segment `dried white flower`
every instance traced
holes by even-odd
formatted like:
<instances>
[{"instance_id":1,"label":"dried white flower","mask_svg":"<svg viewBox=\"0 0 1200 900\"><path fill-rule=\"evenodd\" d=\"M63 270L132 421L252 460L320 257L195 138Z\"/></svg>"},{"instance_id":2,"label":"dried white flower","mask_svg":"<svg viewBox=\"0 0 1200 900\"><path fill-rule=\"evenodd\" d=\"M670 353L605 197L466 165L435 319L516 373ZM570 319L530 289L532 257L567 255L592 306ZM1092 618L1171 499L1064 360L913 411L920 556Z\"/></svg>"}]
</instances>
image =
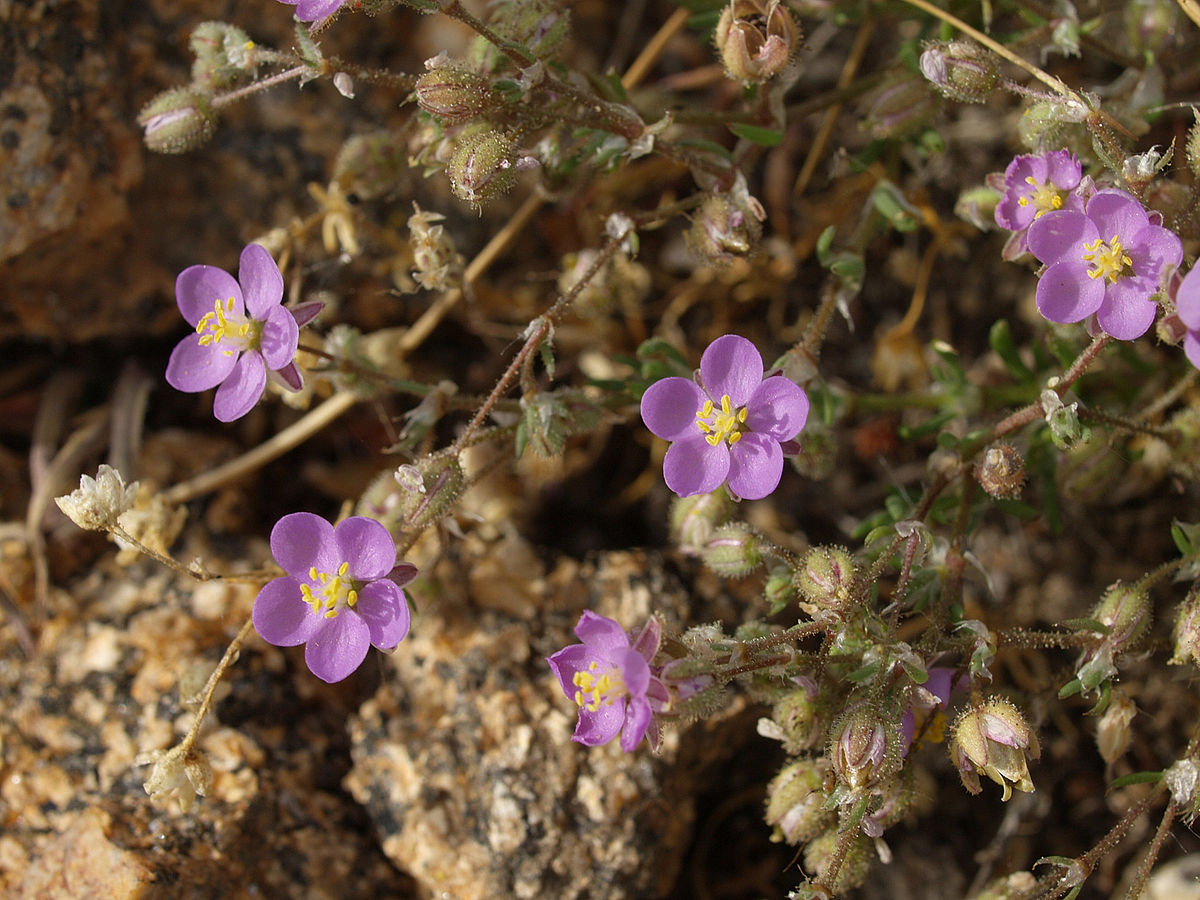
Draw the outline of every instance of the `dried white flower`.
<instances>
[{"instance_id":1,"label":"dried white flower","mask_svg":"<svg viewBox=\"0 0 1200 900\"><path fill-rule=\"evenodd\" d=\"M187 813L197 796L205 796L211 783L211 769L204 756L192 747L180 744L166 751L155 750L139 755L135 761L136 765L154 764L150 776L143 786L145 790L152 798L164 800L174 797L178 800L181 810Z\"/></svg>"},{"instance_id":2,"label":"dried white flower","mask_svg":"<svg viewBox=\"0 0 1200 900\"><path fill-rule=\"evenodd\" d=\"M82 529L107 531L115 525L119 516L133 507L137 494L138 482L126 486L119 472L110 466L102 463L95 479L81 474L80 488L67 495L55 498L56 505Z\"/></svg>"}]
</instances>

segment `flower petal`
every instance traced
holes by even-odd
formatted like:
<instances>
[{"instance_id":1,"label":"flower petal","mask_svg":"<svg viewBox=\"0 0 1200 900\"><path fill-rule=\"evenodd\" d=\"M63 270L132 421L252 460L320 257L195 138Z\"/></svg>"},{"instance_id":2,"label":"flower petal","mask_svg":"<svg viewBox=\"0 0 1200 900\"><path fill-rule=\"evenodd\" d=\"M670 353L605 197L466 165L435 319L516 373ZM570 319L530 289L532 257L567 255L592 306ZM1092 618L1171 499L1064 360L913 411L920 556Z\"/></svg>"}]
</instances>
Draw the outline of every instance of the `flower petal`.
<instances>
[{"instance_id":1,"label":"flower petal","mask_svg":"<svg viewBox=\"0 0 1200 900\"><path fill-rule=\"evenodd\" d=\"M734 408L744 406L755 389L761 383L764 369L761 355L753 343L741 336L729 334L718 338L709 345L702 355L700 369L703 388L718 403L721 397L728 395Z\"/></svg>"},{"instance_id":2,"label":"flower petal","mask_svg":"<svg viewBox=\"0 0 1200 900\"><path fill-rule=\"evenodd\" d=\"M1133 271L1138 275L1151 279L1154 283L1152 290L1157 290L1165 269L1173 269L1179 265L1182 260L1183 252L1182 244L1178 236L1168 229L1158 226L1150 225L1138 232L1129 242L1127 253L1131 257Z\"/></svg>"},{"instance_id":3,"label":"flower petal","mask_svg":"<svg viewBox=\"0 0 1200 900\"><path fill-rule=\"evenodd\" d=\"M580 671L585 670L592 661L596 659L594 650L582 644L572 644L545 659L556 677L565 696L569 699L574 700L577 689L574 683L574 676Z\"/></svg>"},{"instance_id":4,"label":"flower petal","mask_svg":"<svg viewBox=\"0 0 1200 900\"><path fill-rule=\"evenodd\" d=\"M1048 181L1061 190L1070 191L1078 186L1082 177L1082 168L1080 162L1068 149L1048 152L1045 157Z\"/></svg>"},{"instance_id":5,"label":"flower petal","mask_svg":"<svg viewBox=\"0 0 1200 900\"><path fill-rule=\"evenodd\" d=\"M676 441L669 447L664 459L664 480L670 490L682 497L711 492L723 483L729 471L729 449L723 442L714 447L708 444L703 434L698 433Z\"/></svg>"},{"instance_id":6,"label":"flower petal","mask_svg":"<svg viewBox=\"0 0 1200 900\"><path fill-rule=\"evenodd\" d=\"M391 581L380 579L365 585L359 593L355 610L368 626L371 644L385 650L393 648L407 635L410 625L410 612L404 593Z\"/></svg>"},{"instance_id":7,"label":"flower petal","mask_svg":"<svg viewBox=\"0 0 1200 900\"><path fill-rule=\"evenodd\" d=\"M645 697L651 676L649 666L646 660L636 649L627 646L613 650L607 654L607 661L619 670L627 691L631 697Z\"/></svg>"},{"instance_id":8,"label":"flower petal","mask_svg":"<svg viewBox=\"0 0 1200 900\"><path fill-rule=\"evenodd\" d=\"M317 677L328 683L333 683L343 680L357 669L364 660L370 645L370 633L367 623L353 613L344 610L332 619L324 619L316 632L306 643L305 660L308 667Z\"/></svg>"},{"instance_id":9,"label":"flower petal","mask_svg":"<svg viewBox=\"0 0 1200 900\"><path fill-rule=\"evenodd\" d=\"M268 311L263 326L260 347L267 369L278 370L292 362L297 352L299 327L290 312L279 305Z\"/></svg>"},{"instance_id":10,"label":"flower petal","mask_svg":"<svg viewBox=\"0 0 1200 900\"><path fill-rule=\"evenodd\" d=\"M1104 331L1119 340L1132 340L1144 334L1152 324L1159 306L1150 299L1153 289L1144 283L1140 284L1136 277L1126 277L1109 286L1097 314L1097 322Z\"/></svg>"},{"instance_id":11,"label":"flower petal","mask_svg":"<svg viewBox=\"0 0 1200 900\"><path fill-rule=\"evenodd\" d=\"M1200 335L1190 330L1185 336L1183 344L1185 352L1190 362L1198 369L1200 369Z\"/></svg>"},{"instance_id":12,"label":"flower petal","mask_svg":"<svg viewBox=\"0 0 1200 900\"><path fill-rule=\"evenodd\" d=\"M305 583L311 583L309 568L316 568L318 572L334 573L341 563L332 525L320 516L305 511L284 515L273 527L270 537L270 548L275 561L290 575Z\"/></svg>"},{"instance_id":13,"label":"flower petal","mask_svg":"<svg viewBox=\"0 0 1200 900\"><path fill-rule=\"evenodd\" d=\"M296 15L299 20L306 22L313 22L327 18L339 9L343 3L343 0L298 0Z\"/></svg>"},{"instance_id":14,"label":"flower petal","mask_svg":"<svg viewBox=\"0 0 1200 900\"><path fill-rule=\"evenodd\" d=\"M628 635L623 627L613 619L598 614L590 610L585 610L574 629L575 634L589 649L594 659L596 654L629 647L630 643Z\"/></svg>"},{"instance_id":15,"label":"flower petal","mask_svg":"<svg viewBox=\"0 0 1200 900\"><path fill-rule=\"evenodd\" d=\"M241 315L245 310L242 291L236 280L228 272L214 266L195 265L184 269L176 278L176 297L177 305L184 319L195 329L203 316L213 311L218 300L223 304L231 296L234 300L234 314Z\"/></svg>"},{"instance_id":16,"label":"flower petal","mask_svg":"<svg viewBox=\"0 0 1200 900\"><path fill-rule=\"evenodd\" d=\"M299 584L293 577L285 576L270 581L261 589L254 602L252 613L254 628L265 641L276 646L294 646L307 642L320 625L323 619L314 613L302 597Z\"/></svg>"},{"instance_id":17,"label":"flower petal","mask_svg":"<svg viewBox=\"0 0 1200 900\"><path fill-rule=\"evenodd\" d=\"M379 521L367 517L355 516L346 519L336 526L334 535L340 560L349 563L348 573L354 578L363 581L371 581L385 577L396 563L396 548L392 536Z\"/></svg>"},{"instance_id":18,"label":"flower petal","mask_svg":"<svg viewBox=\"0 0 1200 900\"><path fill-rule=\"evenodd\" d=\"M227 422L233 421L247 414L261 397L266 385L266 368L262 357L259 353L251 351L242 354L235 364L231 373L218 389L214 399L214 415L219 421Z\"/></svg>"},{"instance_id":19,"label":"flower petal","mask_svg":"<svg viewBox=\"0 0 1200 900\"><path fill-rule=\"evenodd\" d=\"M631 753L635 750L645 734L650 724L653 714L650 704L644 697L631 697L628 703L624 724L621 732L620 745L622 750L627 753Z\"/></svg>"},{"instance_id":20,"label":"flower petal","mask_svg":"<svg viewBox=\"0 0 1200 900\"><path fill-rule=\"evenodd\" d=\"M211 389L226 380L237 362L238 354L232 353L228 355L218 346L199 343L201 335L192 333L179 342L171 353L165 375L167 382L176 389L185 392L197 392Z\"/></svg>"},{"instance_id":21,"label":"flower petal","mask_svg":"<svg viewBox=\"0 0 1200 900\"><path fill-rule=\"evenodd\" d=\"M1178 288L1176 295L1176 305L1180 320L1191 330L1200 330L1200 268L1194 267L1183 279Z\"/></svg>"},{"instance_id":22,"label":"flower petal","mask_svg":"<svg viewBox=\"0 0 1200 900\"><path fill-rule=\"evenodd\" d=\"M280 306L282 300L284 287L283 278L277 265L267 250L259 244L249 244L243 250L240 257L238 280L243 290L246 308L252 318L260 320L264 319L272 308Z\"/></svg>"},{"instance_id":23,"label":"flower petal","mask_svg":"<svg viewBox=\"0 0 1200 900\"><path fill-rule=\"evenodd\" d=\"M778 441L792 440L803 428L809 411L809 401L805 392L791 380L781 375L766 378L755 390L746 406L747 416L746 424L751 431L764 434Z\"/></svg>"},{"instance_id":24,"label":"flower petal","mask_svg":"<svg viewBox=\"0 0 1200 900\"><path fill-rule=\"evenodd\" d=\"M1030 225L1028 233L1028 250L1043 263L1053 264L1062 260L1081 261L1086 250L1085 245L1094 241L1099 235L1095 224L1083 213L1070 210L1062 210L1048 213L1037 219Z\"/></svg>"},{"instance_id":25,"label":"flower petal","mask_svg":"<svg viewBox=\"0 0 1200 900\"><path fill-rule=\"evenodd\" d=\"M1048 320L1061 323L1071 323L1079 321L1096 311L1103 301L1105 293L1104 280L1089 278L1087 264L1081 260L1059 262L1050 266L1039 280L1036 291L1036 300L1039 311ZM1038 222L1044 221L1049 215Z\"/></svg>"},{"instance_id":26,"label":"flower petal","mask_svg":"<svg viewBox=\"0 0 1200 900\"><path fill-rule=\"evenodd\" d=\"M1100 237L1109 242L1113 236L1117 236L1127 245L1132 237L1149 225L1149 219L1145 210L1139 201L1130 194L1120 189L1107 189L1095 193L1089 201L1086 208L1087 217L1095 223Z\"/></svg>"},{"instance_id":27,"label":"flower petal","mask_svg":"<svg viewBox=\"0 0 1200 900\"><path fill-rule=\"evenodd\" d=\"M595 711L580 707L578 722L572 739L587 746L598 746L609 742L620 732L625 720L626 700L620 700L610 705L601 704Z\"/></svg>"},{"instance_id":28,"label":"flower petal","mask_svg":"<svg viewBox=\"0 0 1200 900\"><path fill-rule=\"evenodd\" d=\"M689 433L700 433L697 424L697 413L701 410L708 398L694 382L685 378L674 376L659 380L650 386L643 395L641 402L641 416L649 431L660 438L673 441Z\"/></svg>"},{"instance_id":29,"label":"flower petal","mask_svg":"<svg viewBox=\"0 0 1200 900\"><path fill-rule=\"evenodd\" d=\"M779 484L783 466L783 454L778 441L768 436L755 433L745 433L740 441L730 448L730 465L728 475L729 488L735 495L749 500L760 499L772 493Z\"/></svg>"}]
</instances>

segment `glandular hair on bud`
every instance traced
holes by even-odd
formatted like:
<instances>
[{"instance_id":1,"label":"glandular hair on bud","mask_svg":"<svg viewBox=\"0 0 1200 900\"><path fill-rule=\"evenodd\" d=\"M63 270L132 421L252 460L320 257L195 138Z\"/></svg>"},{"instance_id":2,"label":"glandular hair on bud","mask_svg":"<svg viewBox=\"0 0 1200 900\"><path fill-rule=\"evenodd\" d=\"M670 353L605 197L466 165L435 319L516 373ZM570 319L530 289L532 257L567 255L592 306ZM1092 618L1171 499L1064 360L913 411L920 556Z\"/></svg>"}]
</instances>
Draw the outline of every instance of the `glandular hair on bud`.
<instances>
[{"instance_id":1,"label":"glandular hair on bud","mask_svg":"<svg viewBox=\"0 0 1200 900\"><path fill-rule=\"evenodd\" d=\"M474 204L496 197L510 189L515 179L515 142L508 134L490 125L482 125L465 131L457 138L452 157L447 170L455 195Z\"/></svg>"},{"instance_id":2,"label":"glandular hair on bud","mask_svg":"<svg viewBox=\"0 0 1200 900\"><path fill-rule=\"evenodd\" d=\"M811 615L821 610L841 608L848 602L853 592L856 574L856 567L853 557L846 548L821 546L811 549L794 575L796 586L805 600L799 605Z\"/></svg>"},{"instance_id":3,"label":"glandular hair on bud","mask_svg":"<svg viewBox=\"0 0 1200 900\"><path fill-rule=\"evenodd\" d=\"M997 85L998 74L994 58L989 51L970 40L959 39L946 42L936 42L927 46L919 61L922 74L946 96L951 99L969 103L981 103L987 100Z\"/></svg>"},{"instance_id":4,"label":"glandular hair on bud","mask_svg":"<svg viewBox=\"0 0 1200 900\"><path fill-rule=\"evenodd\" d=\"M478 74L452 66L439 66L419 76L414 93L418 104L422 109L449 124L461 123L481 116L497 103L497 98L487 80Z\"/></svg>"},{"instance_id":5,"label":"glandular hair on bud","mask_svg":"<svg viewBox=\"0 0 1200 900\"><path fill-rule=\"evenodd\" d=\"M983 489L991 496L1000 499L1018 497L1025 483L1024 462L1019 452L1011 445L1001 443L986 449L974 469L976 479Z\"/></svg>"},{"instance_id":6,"label":"glandular hair on bud","mask_svg":"<svg viewBox=\"0 0 1200 900\"><path fill-rule=\"evenodd\" d=\"M762 565L764 556L761 540L758 534L743 523L732 523L717 528L702 552L702 559L708 567L718 574L728 577L744 577Z\"/></svg>"},{"instance_id":7,"label":"glandular hair on bud","mask_svg":"<svg viewBox=\"0 0 1200 900\"><path fill-rule=\"evenodd\" d=\"M227 89L248 78L254 67L254 43L243 30L225 22L210 21L199 24L192 32L189 43L195 58L192 69L193 82L206 90L214 91Z\"/></svg>"},{"instance_id":8,"label":"glandular hair on bud","mask_svg":"<svg viewBox=\"0 0 1200 900\"><path fill-rule=\"evenodd\" d=\"M836 874L831 877L830 864L837 854L841 836L837 829L833 828L819 836L805 847L804 858L805 868L814 874L820 883L835 892L833 896L840 896L865 882L875 856L872 841L859 831L850 841L849 847Z\"/></svg>"},{"instance_id":9,"label":"glandular hair on bud","mask_svg":"<svg viewBox=\"0 0 1200 900\"><path fill-rule=\"evenodd\" d=\"M402 522L405 528L419 530L441 519L450 509L465 489L466 485L465 475L459 462L455 457L443 458L428 458L417 463L410 471L411 476L410 483L406 484L397 478L401 496Z\"/></svg>"},{"instance_id":10,"label":"glandular hair on bud","mask_svg":"<svg viewBox=\"0 0 1200 900\"><path fill-rule=\"evenodd\" d=\"M725 490L719 490L708 493L678 498L672 503L669 519L670 537L683 552L693 556L700 555L718 527L726 524L732 518L734 503Z\"/></svg>"},{"instance_id":11,"label":"glandular hair on bud","mask_svg":"<svg viewBox=\"0 0 1200 900\"><path fill-rule=\"evenodd\" d=\"M1148 629L1152 615L1152 605L1146 589L1118 582L1109 587L1092 613L1093 618L1109 627L1107 638L1114 651L1123 652L1135 645Z\"/></svg>"},{"instance_id":12,"label":"glandular hair on bud","mask_svg":"<svg viewBox=\"0 0 1200 900\"><path fill-rule=\"evenodd\" d=\"M138 121L144 130L144 141L149 149L156 152L172 154L182 153L200 147L210 139L215 131L217 118L207 97L198 91L184 88L168 90L153 99L139 112Z\"/></svg>"},{"instance_id":13,"label":"glandular hair on bud","mask_svg":"<svg viewBox=\"0 0 1200 900\"><path fill-rule=\"evenodd\" d=\"M766 823L773 827L772 839L795 845L812 839L836 824L836 812L824 808L827 797L824 786L830 766L824 758L802 759L785 766L771 782L767 789Z\"/></svg>"}]
</instances>

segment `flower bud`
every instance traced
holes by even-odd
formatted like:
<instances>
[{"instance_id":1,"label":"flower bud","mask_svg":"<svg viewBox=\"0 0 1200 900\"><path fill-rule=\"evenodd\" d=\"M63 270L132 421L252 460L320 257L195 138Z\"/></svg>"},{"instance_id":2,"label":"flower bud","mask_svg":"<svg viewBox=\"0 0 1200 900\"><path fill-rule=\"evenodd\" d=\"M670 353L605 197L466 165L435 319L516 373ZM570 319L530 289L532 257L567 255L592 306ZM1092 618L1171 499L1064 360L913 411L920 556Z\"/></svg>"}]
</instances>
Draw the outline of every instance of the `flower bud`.
<instances>
[{"instance_id":1,"label":"flower bud","mask_svg":"<svg viewBox=\"0 0 1200 900\"><path fill-rule=\"evenodd\" d=\"M1117 761L1129 748L1132 738L1130 724L1137 712L1136 705L1124 693L1116 692L1103 716L1098 720L1096 734L1096 743L1101 756L1107 764L1111 764Z\"/></svg>"},{"instance_id":2,"label":"flower bud","mask_svg":"<svg viewBox=\"0 0 1200 900\"><path fill-rule=\"evenodd\" d=\"M764 557L761 540L758 534L745 524L739 523L732 523L718 527L702 552L703 562L717 574L727 577L744 577L762 565Z\"/></svg>"},{"instance_id":3,"label":"flower bud","mask_svg":"<svg viewBox=\"0 0 1200 900\"><path fill-rule=\"evenodd\" d=\"M721 14L714 35L715 43L727 73L730 77L748 82L763 82L778 74L787 66L802 38L801 32L788 9L777 0L732 0Z\"/></svg>"},{"instance_id":4,"label":"flower bud","mask_svg":"<svg viewBox=\"0 0 1200 900\"><path fill-rule=\"evenodd\" d=\"M418 531L443 517L450 509L465 489L466 483L465 475L457 459L453 457L443 458L426 458L411 466L402 466L395 472L395 480L399 487L400 505L400 523L404 528Z\"/></svg>"},{"instance_id":5,"label":"flower bud","mask_svg":"<svg viewBox=\"0 0 1200 900\"><path fill-rule=\"evenodd\" d=\"M1040 755L1040 747L1036 737L1016 707L1006 700L995 697L979 706L964 711L953 726L949 752L965 787L973 794L981 792L979 774L983 774L1002 787L1002 801L1010 800L1013 788L1026 793L1035 790L1028 769L1026 756L1036 760Z\"/></svg>"},{"instance_id":6,"label":"flower bud","mask_svg":"<svg viewBox=\"0 0 1200 900\"><path fill-rule=\"evenodd\" d=\"M922 74L948 98L967 103L984 103L994 90L998 81L998 75L994 59L991 53L973 41L962 39L945 42L936 42L929 45L921 55L919 63Z\"/></svg>"},{"instance_id":7,"label":"flower bud","mask_svg":"<svg viewBox=\"0 0 1200 900\"><path fill-rule=\"evenodd\" d=\"M1065 143L1063 136L1068 125L1079 123L1086 118L1089 110L1073 101L1048 100L1035 103L1025 110L1018 122L1018 134L1022 144L1034 152L1039 152L1046 147L1061 146Z\"/></svg>"},{"instance_id":8,"label":"flower bud","mask_svg":"<svg viewBox=\"0 0 1200 900\"><path fill-rule=\"evenodd\" d=\"M150 101L139 113L138 122L143 127L145 144L152 151L169 154L178 154L200 147L210 139L215 131L217 118L206 96L199 92L189 89L172 89L160 94Z\"/></svg>"},{"instance_id":9,"label":"flower bud","mask_svg":"<svg viewBox=\"0 0 1200 900\"><path fill-rule=\"evenodd\" d=\"M924 77L914 75L887 82L870 96L867 108L862 118L862 126L873 140L904 137L920 131L928 126L936 109L936 99Z\"/></svg>"},{"instance_id":10,"label":"flower bud","mask_svg":"<svg viewBox=\"0 0 1200 900\"><path fill-rule=\"evenodd\" d=\"M194 83L210 91L227 89L248 78L254 67L254 43L242 29L223 22L210 21L202 23L193 30L189 41L190 47L195 57L192 68L192 78Z\"/></svg>"},{"instance_id":11,"label":"flower bud","mask_svg":"<svg viewBox=\"0 0 1200 900\"><path fill-rule=\"evenodd\" d=\"M820 884L832 891L834 896L839 896L863 884L866 880L874 857L872 841L860 832L855 835L836 875L830 880L830 863L835 856L840 837L836 828L827 831L808 844L804 852L804 866L815 875Z\"/></svg>"},{"instance_id":12,"label":"flower bud","mask_svg":"<svg viewBox=\"0 0 1200 900\"><path fill-rule=\"evenodd\" d=\"M447 170L454 193L461 199L477 204L505 193L513 186L517 169L527 167L525 161L516 158L516 147L512 137L490 125L483 125L464 132L458 137Z\"/></svg>"},{"instance_id":13,"label":"flower bud","mask_svg":"<svg viewBox=\"0 0 1200 900\"><path fill-rule=\"evenodd\" d=\"M669 522L670 535L675 544L686 554L696 556L701 554L718 527L726 524L732 516L734 504L726 491L718 490L710 493L678 498L672 503Z\"/></svg>"},{"instance_id":14,"label":"flower bud","mask_svg":"<svg viewBox=\"0 0 1200 900\"><path fill-rule=\"evenodd\" d=\"M487 80L478 74L452 66L438 66L420 76L417 80L414 93L420 108L448 123L460 123L481 116L497 104L498 99Z\"/></svg>"},{"instance_id":15,"label":"flower bud","mask_svg":"<svg viewBox=\"0 0 1200 900\"><path fill-rule=\"evenodd\" d=\"M1200 595L1192 594L1179 608L1173 632L1174 644L1174 652L1168 663L1183 664L1189 660L1200 666Z\"/></svg>"},{"instance_id":16,"label":"flower bud","mask_svg":"<svg viewBox=\"0 0 1200 900\"><path fill-rule=\"evenodd\" d=\"M888 741L889 731L896 733L894 726L890 729L881 721L881 716L869 706L858 705L847 712L831 732L836 736L829 754L838 779L853 791L857 791L879 781L893 769L898 760L896 740Z\"/></svg>"},{"instance_id":17,"label":"flower bud","mask_svg":"<svg viewBox=\"0 0 1200 900\"><path fill-rule=\"evenodd\" d=\"M1109 627L1109 632L1106 638L1115 652L1123 652L1131 648L1145 633L1152 618L1152 605L1146 590L1118 582L1109 588L1093 611L1091 617Z\"/></svg>"},{"instance_id":18,"label":"flower bud","mask_svg":"<svg viewBox=\"0 0 1200 900\"><path fill-rule=\"evenodd\" d=\"M797 587L806 602L801 602L801 608L812 615L821 610L842 608L850 599L854 589L856 574L856 565L849 551L842 547L822 547L811 548L794 576Z\"/></svg>"},{"instance_id":19,"label":"flower bud","mask_svg":"<svg viewBox=\"0 0 1200 900\"><path fill-rule=\"evenodd\" d=\"M772 719L778 727L786 751L794 754L812 748L821 738L823 723L818 695L814 686L811 691L803 687L786 695L776 702L773 711Z\"/></svg>"},{"instance_id":20,"label":"flower bud","mask_svg":"<svg viewBox=\"0 0 1200 900\"><path fill-rule=\"evenodd\" d=\"M744 209L727 194L712 194L706 198L693 216L692 225L686 236L687 243L694 253L706 261L722 265L728 264L735 259L749 256L756 247L761 236L761 221L766 217L756 199Z\"/></svg>"},{"instance_id":21,"label":"flower bud","mask_svg":"<svg viewBox=\"0 0 1200 900\"><path fill-rule=\"evenodd\" d=\"M778 566L770 570L764 585L764 597L768 604L768 615L774 615L780 612L792 603L796 598L796 590L792 571L785 566Z\"/></svg>"},{"instance_id":22,"label":"flower bud","mask_svg":"<svg viewBox=\"0 0 1200 900\"><path fill-rule=\"evenodd\" d=\"M974 470L975 479L990 496L997 498L1013 498L1018 497L1025 482L1024 462L1018 451L1009 444L997 444L985 450Z\"/></svg>"},{"instance_id":23,"label":"flower bud","mask_svg":"<svg viewBox=\"0 0 1200 900\"><path fill-rule=\"evenodd\" d=\"M828 762L823 758L798 760L784 767L767 787L767 805L765 821L773 830L771 839L794 845L807 841L836 825L837 817L835 812L825 809L826 794L823 787L829 769Z\"/></svg>"}]
</instances>

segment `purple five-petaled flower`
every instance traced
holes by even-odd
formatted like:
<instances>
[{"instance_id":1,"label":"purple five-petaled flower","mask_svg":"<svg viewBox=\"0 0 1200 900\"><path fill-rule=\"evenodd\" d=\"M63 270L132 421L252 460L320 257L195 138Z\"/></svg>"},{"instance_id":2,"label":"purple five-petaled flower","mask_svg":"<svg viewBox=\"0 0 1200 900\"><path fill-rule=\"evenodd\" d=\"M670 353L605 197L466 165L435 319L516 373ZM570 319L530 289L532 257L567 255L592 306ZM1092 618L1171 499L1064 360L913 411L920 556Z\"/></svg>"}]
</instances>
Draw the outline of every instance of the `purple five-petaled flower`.
<instances>
[{"instance_id":1,"label":"purple five-petaled flower","mask_svg":"<svg viewBox=\"0 0 1200 900\"><path fill-rule=\"evenodd\" d=\"M298 20L305 22L315 22L324 20L335 13L343 4L344 0L280 0L278 1L296 7L295 15Z\"/></svg>"},{"instance_id":2,"label":"purple five-petaled flower","mask_svg":"<svg viewBox=\"0 0 1200 900\"><path fill-rule=\"evenodd\" d=\"M1032 223L1047 213L1062 210L1083 211L1086 197L1092 190L1091 180L1083 178L1081 166L1077 158L1066 149L1036 155L1019 155L1011 161L1002 176L989 176L989 182L1004 194L996 206L994 217L998 226L1014 233L1004 248L1005 259L1014 259L1027 251L1027 231Z\"/></svg>"},{"instance_id":3,"label":"purple five-petaled flower","mask_svg":"<svg viewBox=\"0 0 1200 900\"><path fill-rule=\"evenodd\" d=\"M223 269L205 265L193 265L182 271L176 279L176 301L182 316L196 330L177 344L168 361L165 378L172 387L185 392L198 392L219 386L214 399L214 415L220 421L229 422L246 415L262 395L269 374L289 390L299 390L303 380L294 362L298 344L299 328L319 312L321 304L308 304L294 313L281 305L284 284L280 270L266 249L255 243L242 250L237 281Z\"/></svg>"},{"instance_id":4,"label":"purple five-petaled flower","mask_svg":"<svg viewBox=\"0 0 1200 900\"><path fill-rule=\"evenodd\" d=\"M661 627L653 617L634 639L614 620L586 610L574 629L582 643L569 646L546 658L565 695L579 706L579 716L573 740L588 746L603 745L619 734L622 751L632 752L649 731L651 748L658 748L659 736L653 713L670 703L670 693L650 667L661 641Z\"/></svg>"},{"instance_id":5,"label":"purple five-petaled flower","mask_svg":"<svg viewBox=\"0 0 1200 900\"><path fill-rule=\"evenodd\" d=\"M672 442L664 458L664 478L668 487L681 497L711 492L727 481L732 494L745 499L760 499L774 491L781 479L783 462L781 443L792 440L804 426L809 409L808 397L800 387L780 374L765 378L761 354L749 340L736 335L725 335L714 340L703 353L697 381L679 377L667 377L650 386L641 400L641 415L648 429L655 435Z\"/></svg>"},{"instance_id":6,"label":"purple five-petaled flower","mask_svg":"<svg viewBox=\"0 0 1200 900\"><path fill-rule=\"evenodd\" d=\"M417 575L412 565L395 566L396 550L392 537L382 523L366 517L349 517L335 527L319 516L302 512L283 516L272 529L270 543L273 556L287 574L264 585L255 600L252 612L254 628L265 641L277 646L305 645L305 662L314 675L331 684L345 678L360 666L371 644L385 651L394 647L407 635L411 616L402 586Z\"/></svg>"},{"instance_id":7,"label":"purple five-petaled flower","mask_svg":"<svg viewBox=\"0 0 1200 900\"><path fill-rule=\"evenodd\" d=\"M1152 325L1158 306L1154 299L1168 273L1182 261L1182 244L1177 234L1153 222L1137 199L1123 190L1111 189L1096 192L1087 203L1085 211L1063 210L1048 213L1032 222L1028 234L1029 250L1048 267L1042 274L1036 290L1037 305L1044 318L1059 323L1077 322L1095 314L1099 328L1116 339L1129 340L1140 336Z\"/></svg>"},{"instance_id":8,"label":"purple five-petaled flower","mask_svg":"<svg viewBox=\"0 0 1200 900\"><path fill-rule=\"evenodd\" d=\"M1178 318L1186 329L1183 339L1183 344L1186 355L1195 367L1200 368L1200 267L1193 267L1179 284L1175 297Z\"/></svg>"}]
</instances>

